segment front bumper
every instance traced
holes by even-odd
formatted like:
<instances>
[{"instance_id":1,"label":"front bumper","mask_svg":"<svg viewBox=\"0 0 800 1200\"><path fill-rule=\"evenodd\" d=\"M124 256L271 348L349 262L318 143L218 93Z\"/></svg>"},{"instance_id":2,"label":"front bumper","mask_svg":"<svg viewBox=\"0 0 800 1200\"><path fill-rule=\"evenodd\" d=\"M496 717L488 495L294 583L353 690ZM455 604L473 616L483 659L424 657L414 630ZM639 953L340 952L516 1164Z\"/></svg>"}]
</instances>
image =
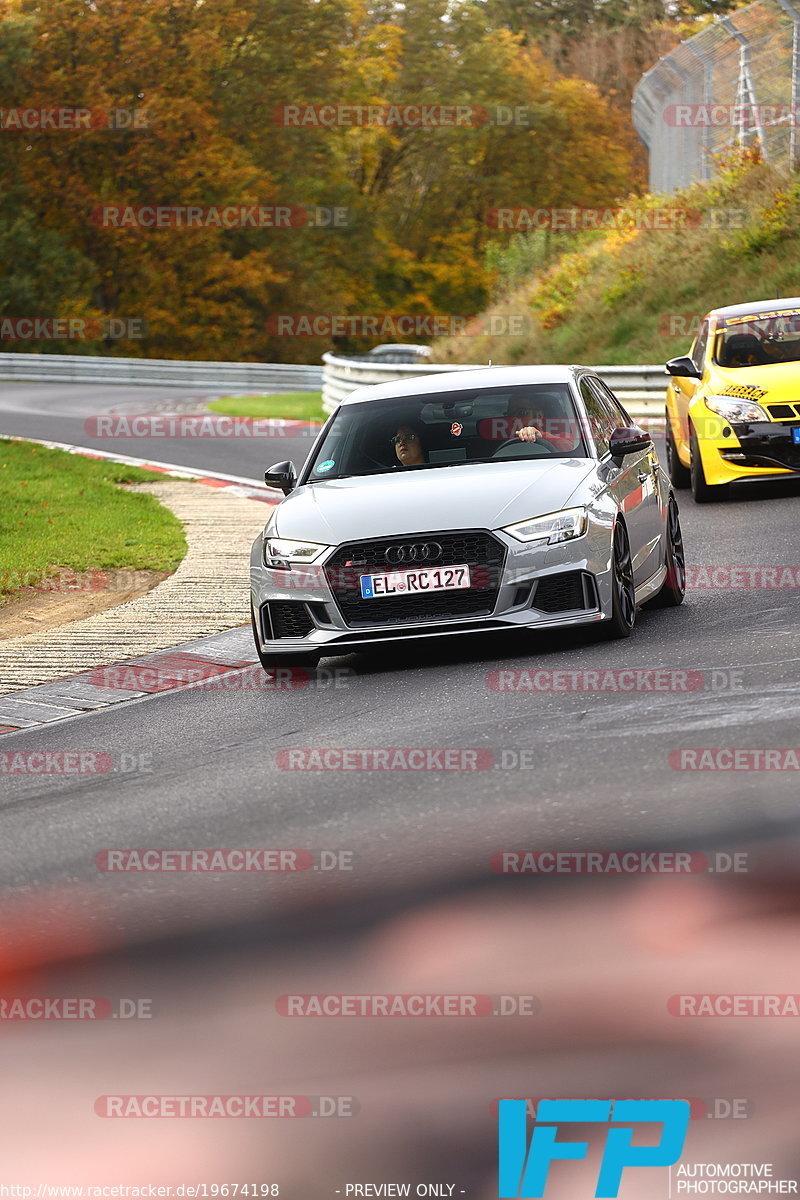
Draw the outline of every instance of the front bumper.
<instances>
[{"instance_id":1,"label":"front bumper","mask_svg":"<svg viewBox=\"0 0 800 1200\"><path fill-rule=\"evenodd\" d=\"M611 613L610 523L590 519L587 533L574 541L551 546L528 547L499 531L448 531L484 535L499 543L501 564L489 590L491 603L478 605L476 615L445 614L403 620L396 600L391 601L392 620L374 616L382 600L365 601L370 607L368 624L354 615L352 608L340 603L326 568L343 548L335 546L318 565L287 571L263 566L263 539L255 539L251 561L251 598L263 654L336 654L406 639L450 636L461 633L495 632L524 627L544 628L597 623ZM449 536L441 533L415 533L384 539L387 543ZM441 597L458 593L438 593Z\"/></svg>"},{"instance_id":2,"label":"front bumper","mask_svg":"<svg viewBox=\"0 0 800 1200\"><path fill-rule=\"evenodd\" d=\"M776 470L800 473L800 441L794 441L794 429L800 430L800 423L791 425L768 422L732 425L732 429L739 443L739 449L723 451L721 456L734 466Z\"/></svg>"},{"instance_id":3,"label":"front bumper","mask_svg":"<svg viewBox=\"0 0 800 1200\"><path fill-rule=\"evenodd\" d=\"M716 417L715 421L706 420L707 435L698 440L705 475L709 484L720 484L780 476L800 475L800 444L793 441L793 429L800 429L800 422L767 422L731 423Z\"/></svg>"}]
</instances>

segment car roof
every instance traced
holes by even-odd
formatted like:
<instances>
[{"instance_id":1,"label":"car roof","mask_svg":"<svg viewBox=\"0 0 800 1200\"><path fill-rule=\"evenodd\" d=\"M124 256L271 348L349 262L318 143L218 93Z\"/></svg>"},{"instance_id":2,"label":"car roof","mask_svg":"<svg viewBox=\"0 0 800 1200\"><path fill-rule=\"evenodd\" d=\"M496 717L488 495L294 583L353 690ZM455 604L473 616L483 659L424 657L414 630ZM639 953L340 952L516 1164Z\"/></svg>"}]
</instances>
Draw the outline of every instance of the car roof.
<instances>
[{"instance_id":1,"label":"car roof","mask_svg":"<svg viewBox=\"0 0 800 1200\"><path fill-rule=\"evenodd\" d=\"M382 384L360 387L341 401L343 405L386 398L445 393L467 389L571 382L581 368L562 365L527 365L510 367L467 368L404 378Z\"/></svg>"},{"instance_id":2,"label":"car roof","mask_svg":"<svg viewBox=\"0 0 800 1200\"><path fill-rule=\"evenodd\" d=\"M722 307L711 310L707 316L728 317L754 315L758 313L766 314L776 310L782 310L788 307L800 309L800 297L789 297L764 300Z\"/></svg>"}]
</instances>

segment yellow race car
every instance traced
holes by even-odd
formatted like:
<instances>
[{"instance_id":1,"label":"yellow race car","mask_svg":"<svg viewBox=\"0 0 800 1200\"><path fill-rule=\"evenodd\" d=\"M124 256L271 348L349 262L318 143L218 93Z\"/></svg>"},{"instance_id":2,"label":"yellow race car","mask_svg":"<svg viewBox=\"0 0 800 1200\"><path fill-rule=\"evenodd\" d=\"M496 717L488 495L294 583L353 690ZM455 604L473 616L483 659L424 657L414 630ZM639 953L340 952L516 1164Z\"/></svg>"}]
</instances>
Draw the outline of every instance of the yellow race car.
<instances>
[{"instance_id":1,"label":"yellow race car","mask_svg":"<svg viewBox=\"0 0 800 1200\"><path fill-rule=\"evenodd\" d=\"M695 500L702 503L724 497L731 483L779 476L800 477L800 297L736 305L712 310L705 318L688 355L672 359L665 366L670 377L666 403L666 432L668 473L675 488L690 487Z\"/></svg>"}]
</instances>

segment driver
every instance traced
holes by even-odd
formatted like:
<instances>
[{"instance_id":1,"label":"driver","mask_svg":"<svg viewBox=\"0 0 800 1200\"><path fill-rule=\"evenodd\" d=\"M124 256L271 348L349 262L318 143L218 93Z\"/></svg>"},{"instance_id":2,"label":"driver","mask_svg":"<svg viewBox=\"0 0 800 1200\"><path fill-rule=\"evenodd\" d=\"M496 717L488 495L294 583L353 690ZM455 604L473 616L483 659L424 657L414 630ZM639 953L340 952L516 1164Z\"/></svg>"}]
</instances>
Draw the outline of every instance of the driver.
<instances>
[{"instance_id":1,"label":"driver","mask_svg":"<svg viewBox=\"0 0 800 1200\"><path fill-rule=\"evenodd\" d=\"M403 467L426 464L426 457L419 428L408 423L402 423L397 428L395 434L391 439L397 459Z\"/></svg>"},{"instance_id":2,"label":"driver","mask_svg":"<svg viewBox=\"0 0 800 1200\"><path fill-rule=\"evenodd\" d=\"M520 421L522 426L517 429L515 435L518 440L525 442L546 441L558 451L569 451L575 449L577 429L574 433L570 432L572 423L563 418L555 419L546 417L542 409L538 408L530 401L522 401L514 406L509 415L515 422Z\"/></svg>"}]
</instances>

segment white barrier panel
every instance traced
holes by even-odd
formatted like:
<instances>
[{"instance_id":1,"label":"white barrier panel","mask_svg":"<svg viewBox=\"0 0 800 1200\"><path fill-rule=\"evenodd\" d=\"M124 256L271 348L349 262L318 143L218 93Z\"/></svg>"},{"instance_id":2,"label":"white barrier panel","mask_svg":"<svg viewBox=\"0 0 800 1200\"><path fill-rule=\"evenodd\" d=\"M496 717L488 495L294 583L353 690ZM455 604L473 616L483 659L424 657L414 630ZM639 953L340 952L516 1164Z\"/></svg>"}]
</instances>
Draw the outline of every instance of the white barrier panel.
<instances>
[{"instance_id":1,"label":"white barrier panel","mask_svg":"<svg viewBox=\"0 0 800 1200\"><path fill-rule=\"evenodd\" d=\"M328 414L347 396L359 387L389 382L406 378L457 370L478 369L487 364L423 364L378 363L326 353L323 357L323 407ZM597 366L591 367L618 396L633 417L663 416L667 379L663 365L654 366Z\"/></svg>"}]
</instances>

